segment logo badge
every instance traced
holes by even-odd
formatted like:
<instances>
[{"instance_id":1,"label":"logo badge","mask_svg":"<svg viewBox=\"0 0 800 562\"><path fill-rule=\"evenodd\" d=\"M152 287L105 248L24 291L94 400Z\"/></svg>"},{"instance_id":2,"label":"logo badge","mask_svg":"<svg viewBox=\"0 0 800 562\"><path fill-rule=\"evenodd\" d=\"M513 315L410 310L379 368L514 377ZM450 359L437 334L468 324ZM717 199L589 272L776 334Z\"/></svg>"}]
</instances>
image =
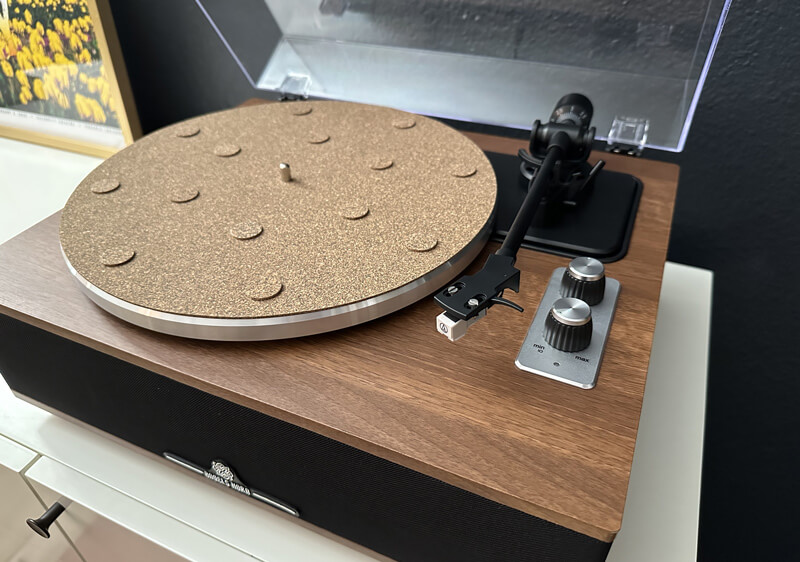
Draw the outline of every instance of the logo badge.
<instances>
[{"instance_id":1,"label":"logo badge","mask_svg":"<svg viewBox=\"0 0 800 562\"><path fill-rule=\"evenodd\" d=\"M211 463L211 469L215 474L224 479L228 481L232 481L236 478L231 468L226 465L221 461L216 460Z\"/></svg>"},{"instance_id":2,"label":"logo badge","mask_svg":"<svg viewBox=\"0 0 800 562\"><path fill-rule=\"evenodd\" d=\"M272 506L299 518L299 511L286 503L270 495L246 486L238 477L232 468L224 461L217 459L211 461L210 469L205 469L201 466L169 452L164 452L163 456L168 460L216 483Z\"/></svg>"}]
</instances>

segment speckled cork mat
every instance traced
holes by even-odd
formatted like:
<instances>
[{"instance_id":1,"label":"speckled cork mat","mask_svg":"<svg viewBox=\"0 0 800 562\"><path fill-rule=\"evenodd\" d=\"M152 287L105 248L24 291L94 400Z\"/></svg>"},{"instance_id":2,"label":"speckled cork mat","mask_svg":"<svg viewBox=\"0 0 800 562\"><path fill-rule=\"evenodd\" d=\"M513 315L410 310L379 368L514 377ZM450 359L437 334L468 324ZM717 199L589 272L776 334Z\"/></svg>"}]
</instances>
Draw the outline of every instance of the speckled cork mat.
<instances>
[{"instance_id":1,"label":"speckled cork mat","mask_svg":"<svg viewBox=\"0 0 800 562\"><path fill-rule=\"evenodd\" d=\"M473 241L491 218L495 203L496 183L493 169L481 149L460 133L434 120L391 109L343 102L314 101L277 103L210 114L170 126L145 137L104 162L81 182L63 209L60 231L61 245L68 261L89 283L122 300L154 310L192 316L224 318L252 318L282 316L332 308L368 299L401 287L440 267Z\"/></svg>"}]
</instances>

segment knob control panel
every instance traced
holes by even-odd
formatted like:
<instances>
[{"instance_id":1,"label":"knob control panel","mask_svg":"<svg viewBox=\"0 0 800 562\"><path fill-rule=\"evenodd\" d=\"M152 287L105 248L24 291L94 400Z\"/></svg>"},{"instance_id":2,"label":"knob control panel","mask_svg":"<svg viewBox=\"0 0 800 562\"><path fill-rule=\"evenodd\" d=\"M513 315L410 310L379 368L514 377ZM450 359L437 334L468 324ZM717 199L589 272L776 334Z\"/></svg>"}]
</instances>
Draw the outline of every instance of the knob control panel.
<instances>
[{"instance_id":1,"label":"knob control panel","mask_svg":"<svg viewBox=\"0 0 800 562\"><path fill-rule=\"evenodd\" d=\"M594 258L576 258L566 267L559 268L554 271L516 361L516 365L519 369L585 389L589 389L595 386L620 290L619 281L606 277L604 265Z\"/></svg>"}]
</instances>

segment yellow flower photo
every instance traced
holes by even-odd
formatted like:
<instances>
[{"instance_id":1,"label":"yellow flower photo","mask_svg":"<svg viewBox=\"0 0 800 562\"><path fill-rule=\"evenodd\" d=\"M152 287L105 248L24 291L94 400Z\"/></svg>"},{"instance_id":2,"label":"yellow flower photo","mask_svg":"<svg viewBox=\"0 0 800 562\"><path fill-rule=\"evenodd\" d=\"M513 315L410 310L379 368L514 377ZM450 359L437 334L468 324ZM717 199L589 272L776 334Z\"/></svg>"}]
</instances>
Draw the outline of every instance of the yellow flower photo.
<instances>
[{"instance_id":1,"label":"yellow flower photo","mask_svg":"<svg viewBox=\"0 0 800 562\"><path fill-rule=\"evenodd\" d=\"M5 23L0 30L0 106L56 117L119 126L115 105L90 16L86 0L7 0L4 4ZM41 85L31 90L31 83L38 79Z\"/></svg>"},{"instance_id":2,"label":"yellow flower photo","mask_svg":"<svg viewBox=\"0 0 800 562\"><path fill-rule=\"evenodd\" d=\"M0 0L0 135L104 156L111 154L133 140L135 116L130 95L121 96L120 79L127 85L127 77L121 64L112 64L108 40L116 41L113 25L106 29L98 22L111 23L110 10L104 3L105 16L101 16L96 0Z\"/></svg>"}]
</instances>

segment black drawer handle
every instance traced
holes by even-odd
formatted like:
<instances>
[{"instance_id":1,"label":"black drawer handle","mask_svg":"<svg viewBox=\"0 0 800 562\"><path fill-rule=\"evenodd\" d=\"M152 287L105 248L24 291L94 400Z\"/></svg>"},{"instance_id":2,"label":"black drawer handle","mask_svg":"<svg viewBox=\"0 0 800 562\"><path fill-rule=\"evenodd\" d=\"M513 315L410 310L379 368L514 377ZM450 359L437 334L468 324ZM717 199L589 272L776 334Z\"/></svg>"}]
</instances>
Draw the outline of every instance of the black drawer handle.
<instances>
[{"instance_id":1,"label":"black drawer handle","mask_svg":"<svg viewBox=\"0 0 800 562\"><path fill-rule=\"evenodd\" d=\"M28 518L26 522L31 529L44 538L50 538L49 527L66 508L56 501L44 514L37 519Z\"/></svg>"}]
</instances>

